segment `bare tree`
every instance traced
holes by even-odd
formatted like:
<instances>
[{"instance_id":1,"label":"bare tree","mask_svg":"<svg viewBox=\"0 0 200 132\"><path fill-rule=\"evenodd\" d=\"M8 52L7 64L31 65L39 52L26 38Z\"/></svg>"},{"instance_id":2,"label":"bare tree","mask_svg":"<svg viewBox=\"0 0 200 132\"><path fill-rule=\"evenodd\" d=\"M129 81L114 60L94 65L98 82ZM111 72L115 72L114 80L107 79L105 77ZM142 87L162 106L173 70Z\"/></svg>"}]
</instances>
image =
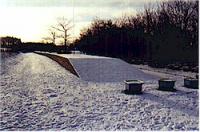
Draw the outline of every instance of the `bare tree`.
<instances>
[{"instance_id":1,"label":"bare tree","mask_svg":"<svg viewBox=\"0 0 200 132\"><path fill-rule=\"evenodd\" d=\"M71 24L71 21L70 21L63 17L64 18L60 18L59 17L58 22L56 26L52 26L53 29L55 29L61 33L62 34L58 35L58 37L63 39L64 40L65 52L67 52L67 41L69 36L68 31L73 27L69 24Z\"/></svg>"},{"instance_id":2,"label":"bare tree","mask_svg":"<svg viewBox=\"0 0 200 132\"><path fill-rule=\"evenodd\" d=\"M52 42L55 46L56 35L56 31L53 29L49 29L49 37L44 37L43 40L50 41L51 41L51 44Z\"/></svg>"}]
</instances>

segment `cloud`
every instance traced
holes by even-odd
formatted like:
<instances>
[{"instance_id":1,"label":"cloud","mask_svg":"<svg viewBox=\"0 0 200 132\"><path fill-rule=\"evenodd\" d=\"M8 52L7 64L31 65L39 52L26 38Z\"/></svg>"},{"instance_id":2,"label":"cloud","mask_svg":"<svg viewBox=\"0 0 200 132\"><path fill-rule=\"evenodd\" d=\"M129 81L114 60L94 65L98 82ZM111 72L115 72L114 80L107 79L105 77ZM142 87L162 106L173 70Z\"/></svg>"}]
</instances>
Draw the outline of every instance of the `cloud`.
<instances>
[{"instance_id":1,"label":"cloud","mask_svg":"<svg viewBox=\"0 0 200 132\"><path fill-rule=\"evenodd\" d=\"M134 7L143 5L146 3L150 3L150 2L154 3L156 2L165 1L163 0L127 0L0 0L1 6L24 7L117 7L115 8L123 7L132 6Z\"/></svg>"}]
</instances>

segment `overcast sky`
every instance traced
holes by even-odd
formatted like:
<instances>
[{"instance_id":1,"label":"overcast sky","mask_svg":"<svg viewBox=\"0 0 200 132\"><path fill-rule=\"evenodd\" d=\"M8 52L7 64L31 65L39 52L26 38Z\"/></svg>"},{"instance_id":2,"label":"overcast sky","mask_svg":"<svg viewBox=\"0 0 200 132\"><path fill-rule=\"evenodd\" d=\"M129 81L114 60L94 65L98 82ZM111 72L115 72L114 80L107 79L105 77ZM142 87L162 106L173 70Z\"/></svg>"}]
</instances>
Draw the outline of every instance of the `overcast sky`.
<instances>
[{"instance_id":1,"label":"overcast sky","mask_svg":"<svg viewBox=\"0 0 200 132\"><path fill-rule=\"evenodd\" d=\"M57 18L60 17L64 17L69 19L73 21L74 26L71 30L70 33L72 37L78 37L81 29L88 26L95 17L107 19L108 18L116 18L122 16L122 14L127 13L135 14L142 11L145 5L147 5L150 3L154 3L165 0L0 0L0 18L1 16L0 25L0 36L10 35L18 37L22 39L22 41L41 41L43 37L48 36L48 28L52 25L56 24Z\"/></svg>"}]
</instances>

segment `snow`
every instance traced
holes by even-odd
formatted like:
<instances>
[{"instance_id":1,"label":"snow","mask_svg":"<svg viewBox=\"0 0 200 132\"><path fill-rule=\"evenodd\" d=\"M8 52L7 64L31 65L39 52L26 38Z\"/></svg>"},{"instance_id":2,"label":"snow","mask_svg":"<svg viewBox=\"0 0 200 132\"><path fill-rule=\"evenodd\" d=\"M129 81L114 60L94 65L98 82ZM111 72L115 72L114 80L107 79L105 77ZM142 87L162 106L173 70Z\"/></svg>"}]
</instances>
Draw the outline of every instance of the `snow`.
<instances>
[{"instance_id":1,"label":"snow","mask_svg":"<svg viewBox=\"0 0 200 132\"><path fill-rule=\"evenodd\" d=\"M121 60L116 58L102 57L96 56L92 56L80 54L61 54L60 56L68 58L72 64L82 80L96 82L122 82L125 80L131 79L136 80L134 79L149 80L154 80L159 78L156 76L151 75L147 74L125 62Z\"/></svg>"},{"instance_id":2,"label":"snow","mask_svg":"<svg viewBox=\"0 0 200 132\"><path fill-rule=\"evenodd\" d=\"M82 59L89 58L103 58L107 59L105 58L109 59L109 57L97 56L92 55L80 54L58 54L54 53L50 53L48 54L53 54L65 57L70 58L68 59L75 58L79 58L77 59L84 58ZM45 52L44 51L44 53L45 53Z\"/></svg>"},{"instance_id":3,"label":"snow","mask_svg":"<svg viewBox=\"0 0 200 132\"><path fill-rule=\"evenodd\" d=\"M175 70L164 68L154 68L150 67L147 65L132 65L135 67L140 69L146 73L148 73L152 74L152 71L156 71L153 73L155 75L156 73L159 77L159 75L163 76L167 76L171 75L172 76L187 77L191 77L195 78L195 77L197 73L191 72L187 72Z\"/></svg>"},{"instance_id":4,"label":"snow","mask_svg":"<svg viewBox=\"0 0 200 132\"><path fill-rule=\"evenodd\" d=\"M99 64L94 66L102 65L102 61L109 65L106 68L106 65L102 66L102 70L111 66L110 71L107 71L109 74L104 73L106 80L99 77L92 80L83 76L79 78L75 76L50 59L46 57L32 53L22 53L0 62L1 63L1 103L0 101L1 111L0 130L199 130L198 123L199 116L198 109L198 90L194 89L189 89L182 86L183 81L181 76L167 75L177 80L176 85L177 92L165 92L157 90L158 84L155 75L149 75L140 71L136 67L132 68L124 62L117 59L97 57L93 58L89 56L80 55L75 58L70 57L70 60L75 67L77 71L82 70L77 68L83 66L82 72L87 72L90 70L99 70L97 69L92 69L93 62L84 63L83 60L94 59L92 60ZM113 77L114 79L108 77L110 73L114 72L115 75L120 75L108 61L114 61L119 69L125 71L123 68L127 68L135 71L134 77L131 74L131 78L144 76L145 83L143 86L143 94L139 95L127 95L122 92L124 89L124 82L120 82L122 78ZM124 64L122 69L117 63ZM89 69L85 68L86 63L89 67ZM108 78L112 82L106 82ZM99 83L97 79L102 80ZM82 61L79 63L75 61ZM89 74L91 78L93 75Z\"/></svg>"}]
</instances>

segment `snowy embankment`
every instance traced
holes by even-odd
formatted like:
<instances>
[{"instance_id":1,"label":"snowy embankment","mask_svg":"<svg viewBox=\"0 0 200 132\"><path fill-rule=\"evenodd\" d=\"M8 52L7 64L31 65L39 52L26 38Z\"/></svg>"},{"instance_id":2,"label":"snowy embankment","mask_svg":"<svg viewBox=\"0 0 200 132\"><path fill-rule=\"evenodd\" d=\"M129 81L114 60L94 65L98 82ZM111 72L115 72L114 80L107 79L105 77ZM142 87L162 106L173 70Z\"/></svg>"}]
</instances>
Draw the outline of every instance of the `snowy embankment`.
<instances>
[{"instance_id":1,"label":"snowy embankment","mask_svg":"<svg viewBox=\"0 0 200 132\"><path fill-rule=\"evenodd\" d=\"M167 77L172 76L170 77L177 76L181 77L181 79L184 77L189 77L196 78L197 73L191 72L185 72L181 70L174 70L166 68L153 68L147 65L132 65L135 67L139 69L140 69L146 73L156 75L162 77Z\"/></svg>"},{"instance_id":2,"label":"snowy embankment","mask_svg":"<svg viewBox=\"0 0 200 132\"><path fill-rule=\"evenodd\" d=\"M136 72L133 77L139 76L146 81L151 80L150 82L143 85L144 90L144 94L140 95L126 95L122 92L124 89L124 84L120 77L119 82L113 81L111 77L111 82L99 82L98 79L103 79L99 76L93 81L86 81L82 79L75 76L50 59L46 57L32 53L18 54L14 59L9 59L1 63L2 70L1 73L1 103L0 101L1 111L0 129L3 130L82 130L199 130L198 121L199 117L198 110L198 90L192 89L188 89L182 86L183 83L180 77L173 76L173 78L177 78L176 88L178 92L165 92L156 90L157 86L157 80L152 80L154 76L148 75L134 68ZM78 72L78 67L86 72L93 70L91 66L92 62L85 63L85 66L81 67L84 62L79 63L74 61L79 61L87 56L78 55L73 58L68 56ZM117 70L114 66L113 70L118 76ZM109 61L119 62L114 59L110 59ZM97 61L99 67L103 64ZM90 69L85 68L87 64ZM110 66L109 62L105 61L105 62ZM119 64L116 64L120 70ZM103 66L104 69L109 67ZM120 69L125 72L126 70ZM104 75L109 75L105 73Z\"/></svg>"},{"instance_id":3,"label":"snowy embankment","mask_svg":"<svg viewBox=\"0 0 200 132\"><path fill-rule=\"evenodd\" d=\"M158 79L158 77L153 75L147 74L142 71L119 59L115 58L103 57L86 55L78 54L66 54L64 55L58 55L60 56L68 58L76 70L82 80L96 82L123 82L124 80L131 79L140 79L146 81L148 81Z\"/></svg>"}]
</instances>

